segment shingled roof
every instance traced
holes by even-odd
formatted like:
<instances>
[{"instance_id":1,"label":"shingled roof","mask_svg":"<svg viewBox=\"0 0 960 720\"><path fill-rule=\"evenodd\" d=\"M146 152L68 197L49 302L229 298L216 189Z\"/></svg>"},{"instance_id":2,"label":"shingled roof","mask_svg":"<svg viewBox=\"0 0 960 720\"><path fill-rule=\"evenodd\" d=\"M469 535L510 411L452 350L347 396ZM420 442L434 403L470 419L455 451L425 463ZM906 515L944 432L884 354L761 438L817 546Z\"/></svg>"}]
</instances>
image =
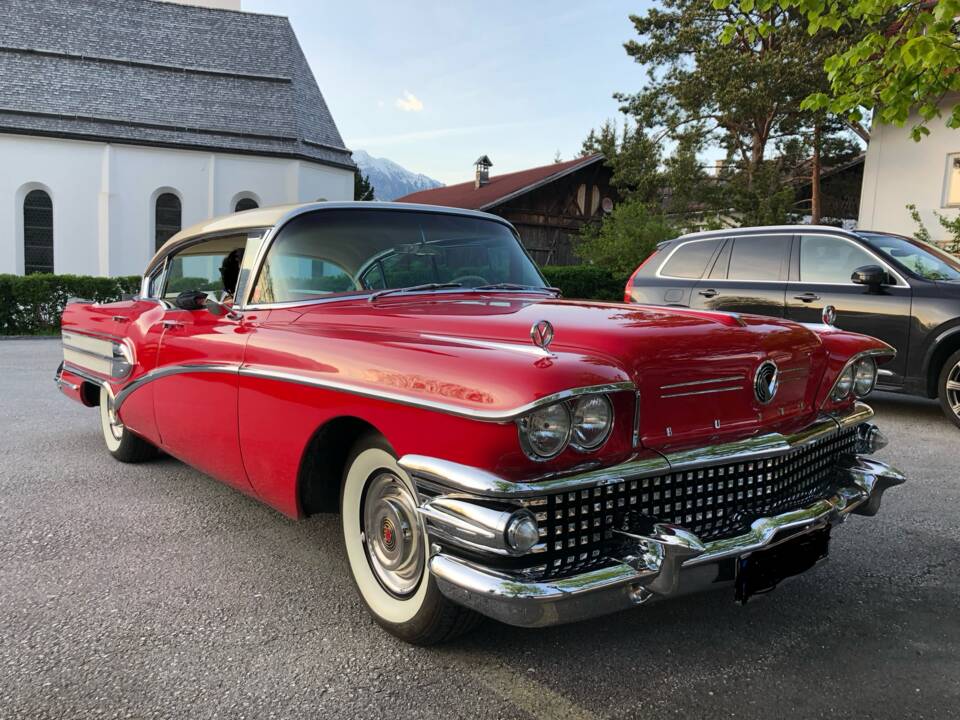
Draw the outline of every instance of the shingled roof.
<instances>
[{"instance_id":1,"label":"shingled roof","mask_svg":"<svg viewBox=\"0 0 960 720\"><path fill-rule=\"evenodd\" d=\"M396 202L429 204L478 210L488 210L508 200L604 159L602 153L572 160L490 177L488 182L477 188L474 181L419 191L397 199Z\"/></svg>"},{"instance_id":2,"label":"shingled roof","mask_svg":"<svg viewBox=\"0 0 960 720\"><path fill-rule=\"evenodd\" d=\"M352 168L352 161L288 20L283 17L181 5L153 0L2 0L0 31L0 132L5 132L293 157Z\"/></svg>"}]
</instances>

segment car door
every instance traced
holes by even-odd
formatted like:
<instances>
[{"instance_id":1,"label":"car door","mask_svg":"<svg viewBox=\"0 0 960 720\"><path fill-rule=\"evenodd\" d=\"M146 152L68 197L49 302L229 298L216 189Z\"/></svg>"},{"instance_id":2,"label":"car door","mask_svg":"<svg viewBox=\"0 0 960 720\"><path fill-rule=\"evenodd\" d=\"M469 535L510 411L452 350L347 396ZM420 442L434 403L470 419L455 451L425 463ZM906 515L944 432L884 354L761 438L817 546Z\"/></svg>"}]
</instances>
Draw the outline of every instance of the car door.
<instances>
[{"instance_id":1,"label":"car door","mask_svg":"<svg viewBox=\"0 0 960 720\"><path fill-rule=\"evenodd\" d=\"M155 382L154 407L157 427L164 450L194 467L241 490L250 491L239 445L238 416L238 375L249 333L243 317L227 313L215 314L208 309L188 310L178 308L173 302L181 291L203 291L218 297L223 290L219 269L225 257L233 250L247 246L248 233L198 241L166 260L163 297L166 309L160 321L161 329L157 367L161 377Z\"/></svg>"},{"instance_id":2,"label":"car door","mask_svg":"<svg viewBox=\"0 0 960 720\"><path fill-rule=\"evenodd\" d=\"M790 276L786 301L787 317L800 322L821 322L824 307L831 304L836 310L836 327L876 337L898 349L897 357L883 365L882 384L898 386L902 383L907 361L911 305L911 288L905 280L880 258L855 240L844 236L825 233L804 233L799 235L792 257ZM888 280L879 291L851 282L854 269L868 265L880 266L887 272Z\"/></svg>"},{"instance_id":3,"label":"car door","mask_svg":"<svg viewBox=\"0 0 960 720\"><path fill-rule=\"evenodd\" d=\"M713 310L783 317L791 234L744 234L730 237L724 245L706 276L698 282L691 297L690 306Z\"/></svg>"}]
</instances>

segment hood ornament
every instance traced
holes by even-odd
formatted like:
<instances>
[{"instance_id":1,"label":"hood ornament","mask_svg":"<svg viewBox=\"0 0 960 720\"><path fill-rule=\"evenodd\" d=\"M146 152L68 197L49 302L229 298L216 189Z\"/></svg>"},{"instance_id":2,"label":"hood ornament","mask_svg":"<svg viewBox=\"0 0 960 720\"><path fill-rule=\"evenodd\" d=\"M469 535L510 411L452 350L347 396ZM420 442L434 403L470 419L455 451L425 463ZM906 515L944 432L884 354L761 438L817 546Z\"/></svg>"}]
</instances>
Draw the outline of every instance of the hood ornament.
<instances>
[{"instance_id":1,"label":"hood ornament","mask_svg":"<svg viewBox=\"0 0 960 720\"><path fill-rule=\"evenodd\" d=\"M779 371L777 365L772 361L769 360L762 363L757 370L754 379L754 390L755 396L759 403L765 405L772 401L778 391L779 383Z\"/></svg>"},{"instance_id":2,"label":"hood ornament","mask_svg":"<svg viewBox=\"0 0 960 720\"><path fill-rule=\"evenodd\" d=\"M540 320L531 327L530 335L534 344L542 349L547 350L554 337L554 329L551 323L546 320Z\"/></svg>"},{"instance_id":3,"label":"hood ornament","mask_svg":"<svg viewBox=\"0 0 960 720\"><path fill-rule=\"evenodd\" d=\"M822 311L821 319L823 324L831 326L835 325L837 317L836 307L832 305L825 305Z\"/></svg>"}]
</instances>

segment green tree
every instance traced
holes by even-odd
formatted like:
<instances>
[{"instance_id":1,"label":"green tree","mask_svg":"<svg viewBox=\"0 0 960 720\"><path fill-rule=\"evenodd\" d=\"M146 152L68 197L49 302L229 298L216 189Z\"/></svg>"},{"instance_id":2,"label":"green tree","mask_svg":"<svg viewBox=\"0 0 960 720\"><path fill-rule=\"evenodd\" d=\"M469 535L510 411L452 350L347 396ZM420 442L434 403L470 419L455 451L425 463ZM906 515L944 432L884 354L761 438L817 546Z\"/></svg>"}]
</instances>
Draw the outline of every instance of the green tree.
<instances>
[{"instance_id":1,"label":"green tree","mask_svg":"<svg viewBox=\"0 0 960 720\"><path fill-rule=\"evenodd\" d=\"M825 110L844 115L854 122L861 122L865 110L872 110L877 121L903 126L914 111L920 116L910 131L916 141L929 133L927 123L941 115L942 104L948 94L960 91L960 22L960 0L754 0L756 13L771 12L775 7L803 11L809 32L814 38L826 35L853 35L854 41L830 54L823 62L830 88L811 93L804 103L804 108ZM731 42L737 34L759 33L763 27L752 17L732 17L724 31L724 39ZM960 129L960 102L954 101L946 126ZM730 10L736 4L728 0L713 0L715 7Z\"/></svg>"},{"instance_id":2,"label":"green tree","mask_svg":"<svg viewBox=\"0 0 960 720\"><path fill-rule=\"evenodd\" d=\"M586 262L605 269L625 280L655 248L657 243L677 236L677 229L661 215L651 211L647 203L634 199L618 204L600 225L586 225L581 232L581 239L576 248L577 255Z\"/></svg>"},{"instance_id":3,"label":"green tree","mask_svg":"<svg viewBox=\"0 0 960 720\"><path fill-rule=\"evenodd\" d=\"M581 156L603 153L612 172L611 183L622 198L654 203L659 200L660 184L659 170L661 160L659 143L638 129L632 128L627 124L619 132L614 121L608 119L599 130L591 130L581 149Z\"/></svg>"},{"instance_id":4,"label":"green tree","mask_svg":"<svg viewBox=\"0 0 960 720\"><path fill-rule=\"evenodd\" d=\"M797 11L785 11L776 5L758 11L755 1L742 0L717 7L699 0L664 0L660 7L652 8L643 15L630 17L639 38L626 43L627 53L646 69L648 83L636 94L617 94L624 112L629 113L647 135L675 142L692 135L694 145L724 147L728 158L725 193L713 192L714 200L740 213L744 222L785 221L792 205L790 186L797 171L770 157L787 138L808 134L821 148L827 127L821 115L800 108L804 99L828 86L822 62L847 41L839 34L809 37L805 20ZM738 18L748 18L750 22L738 23Z\"/></svg>"},{"instance_id":5,"label":"green tree","mask_svg":"<svg viewBox=\"0 0 960 720\"><path fill-rule=\"evenodd\" d=\"M364 175L358 168L354 174L354 200L363 201L371 201L375 199L375 190L369 180L368 176Z\"/></svg>"}]
</instances>

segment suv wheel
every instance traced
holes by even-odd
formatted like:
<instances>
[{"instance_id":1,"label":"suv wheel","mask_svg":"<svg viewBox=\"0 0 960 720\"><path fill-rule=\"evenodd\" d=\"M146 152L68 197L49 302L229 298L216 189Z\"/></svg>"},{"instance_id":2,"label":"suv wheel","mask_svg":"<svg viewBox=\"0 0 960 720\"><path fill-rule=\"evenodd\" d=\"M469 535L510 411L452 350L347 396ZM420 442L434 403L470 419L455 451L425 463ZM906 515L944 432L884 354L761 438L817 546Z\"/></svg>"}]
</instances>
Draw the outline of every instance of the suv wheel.
<instances>
[{"instance_id":1,"label":"suv wheel","mask_svg":"<svg viewBox=\"0 0 960 720\"><path fill-rule=\"evenodd\" d=\"M941 372L938 384L938 396L944 412L953 423L960 427L960 351L956 351L948 358Z\"/></svg>"}]
</instances>

